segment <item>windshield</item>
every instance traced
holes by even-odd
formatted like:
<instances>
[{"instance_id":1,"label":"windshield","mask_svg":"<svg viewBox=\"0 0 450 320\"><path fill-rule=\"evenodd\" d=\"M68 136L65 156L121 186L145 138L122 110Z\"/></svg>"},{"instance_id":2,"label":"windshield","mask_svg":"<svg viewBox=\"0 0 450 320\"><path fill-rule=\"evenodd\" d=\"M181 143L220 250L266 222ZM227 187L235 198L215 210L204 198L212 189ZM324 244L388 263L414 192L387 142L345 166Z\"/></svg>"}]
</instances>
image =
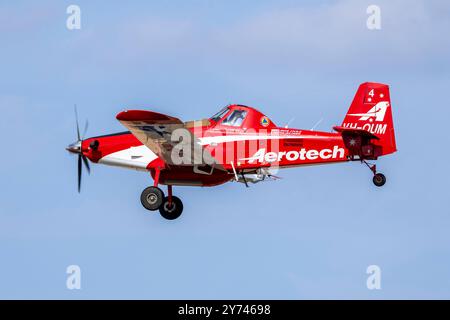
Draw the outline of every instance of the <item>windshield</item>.
<instances>
[{"instance_id":1,"label":"windshield","mask_svg":"<svg viewBox=\"0 0 450 320\"><path fill-rule=\"evenodd\" d=\"M229 110L228 107L226 107L222 109L210 118L212 120L216 122L218 122L225 114Z\"/></svg>"}]
</instances>

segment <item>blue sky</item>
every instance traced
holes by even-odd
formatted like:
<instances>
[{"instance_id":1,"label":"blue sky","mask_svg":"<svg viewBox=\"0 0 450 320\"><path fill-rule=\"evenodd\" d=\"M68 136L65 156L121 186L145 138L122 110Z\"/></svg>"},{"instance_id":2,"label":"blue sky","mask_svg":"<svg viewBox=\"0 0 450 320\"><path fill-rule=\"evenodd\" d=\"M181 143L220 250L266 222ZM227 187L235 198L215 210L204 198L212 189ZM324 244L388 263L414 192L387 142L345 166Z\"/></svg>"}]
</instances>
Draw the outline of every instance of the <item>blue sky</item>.
<instances>
[{"instance_id":1,"label":"blue sky","mask_svg":"<svg viewBox=\"0 0 450 320\"><path fill-rule=\"evenodd\" d=\"M450 298L450 219L448 189L448 93L450 85L450 4L444 1L260 1L134 1L125 5L103 1L21 1L0 3L0 133L4 139L0 168L0 298L62 298L213 299L217 298L310 299ZM185 211L180 219L170 222L144 210L139 201L140 192L153 181L144 173L94 165L90 176L84 175L81 195L76 193L76 159L63 149L76 139L72 104L77 103L81 119L89 118L88 136L125 130L114 118L124 108L145 108L189 120L210 116L227 103L244 103L260 109L280 126L295 118L290 126L310 129L320 118L324 119L316 129L327 131L342 121L358 85L368 80L390 84L399 153L378 160L378 168L389 180L382 189L372 186L370 170L357 163L282 170L283 180L255 185L246 190L242 184L231 183L214 188L175 188L174 192L183 199ZM371 31L366 28L366 8L371 3L381 7L382 30ZM82 272L82 290L66 289L66 266L78 264ZM66 30L66 7L72 3L81 7L81 30ZM381 290L366 289L366 267L375 264L382 270Z\"/></svg>"}]
</instances>

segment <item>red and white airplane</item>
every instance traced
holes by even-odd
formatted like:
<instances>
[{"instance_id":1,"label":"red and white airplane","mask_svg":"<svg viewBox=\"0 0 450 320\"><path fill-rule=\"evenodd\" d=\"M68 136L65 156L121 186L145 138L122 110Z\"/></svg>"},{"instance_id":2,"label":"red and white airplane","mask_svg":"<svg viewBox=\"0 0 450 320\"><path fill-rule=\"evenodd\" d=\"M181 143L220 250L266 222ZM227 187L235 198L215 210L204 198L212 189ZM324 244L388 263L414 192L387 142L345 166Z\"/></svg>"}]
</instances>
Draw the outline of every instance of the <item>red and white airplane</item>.
<instances>
[{"instance_id":1,"label":"red and white airplane","mask_svg":"<svg viewBox=\"0 0 450 320\"><path fill-rule=\"evenodd\" d=\"M78 155L78 191L80 191L82 164L89 170L88 158L91 162L149 172L155 183L141 193L141 203L147 210L159 210L163 217L170 220L178 218L184 209L180 199L172 194L172 186L215 186L230 181L242 182L246 185L277 177L272 174L274 169L309 165L326 164L348 161L359 161L366 164L373 173L373 183L380 188L386 181L384 174L376 172L376 166L366 161L396 152L396 146L390 98L388 85L367 82L360 85L342 124L333 128L336 132L324 132L278 127L264 114L254 108L242 105L229 105L210 118L198 121L184 122L177 118L150 111L130 110L119 113L117 118L129 131L84 139L80 137L77 119L78 141L68 146L67 150ZM167 185L167 197L159 187L161 185Z\"/></svg>"}]
</instances>

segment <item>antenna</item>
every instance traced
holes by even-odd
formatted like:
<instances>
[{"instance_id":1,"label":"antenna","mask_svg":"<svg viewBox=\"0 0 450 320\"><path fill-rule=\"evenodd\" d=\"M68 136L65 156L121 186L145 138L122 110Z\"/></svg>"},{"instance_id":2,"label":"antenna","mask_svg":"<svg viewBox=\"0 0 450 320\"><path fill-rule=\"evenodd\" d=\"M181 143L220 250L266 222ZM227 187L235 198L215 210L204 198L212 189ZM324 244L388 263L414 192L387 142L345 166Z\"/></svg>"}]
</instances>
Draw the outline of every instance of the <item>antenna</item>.
<instances>
[{"instance_id":1,"label":"antenna","mask_svg":"<svg viewBox=\"0 0 450 320\"><path fill-rule=\"evenodd\" d=\"M323 120L323 118L322 118L317 122L316 123L313 127L312 127L310 131L314 131L314 130Z\"/></svg>"},{"instance_id":2,"label":"antenna","mask_svg":"<svg viewBox=\"0 0 450 320\"><path fill-rule=\"evenodd\" d=\"M288 128L290 124L294 119L295 121L295 117L291 118L288 122L284 127L284 128Z\"/></svg>"}]
</instances>

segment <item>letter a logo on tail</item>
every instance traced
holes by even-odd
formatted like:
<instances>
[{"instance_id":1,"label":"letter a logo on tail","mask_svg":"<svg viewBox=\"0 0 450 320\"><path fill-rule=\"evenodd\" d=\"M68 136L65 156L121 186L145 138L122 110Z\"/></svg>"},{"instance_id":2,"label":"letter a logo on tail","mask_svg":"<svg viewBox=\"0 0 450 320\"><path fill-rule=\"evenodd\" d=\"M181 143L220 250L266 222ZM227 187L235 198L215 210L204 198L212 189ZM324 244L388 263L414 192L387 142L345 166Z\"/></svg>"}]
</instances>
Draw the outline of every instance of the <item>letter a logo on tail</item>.
<instances>
[{"instance_id":1,"label":"letter a logo on tail","mask_svg":"<svg viewBox=\"0 0 450 320\"><path fill-rule=\"evenodd\" d=\"M361 113L347 114L350 116L358 116L360 121L366 121L374 117L375 121L379 121L379 122L383 121L388 107L390 102L384 101L378 103L373 107L366 113Z\"/></svg>"}]
</instances>

